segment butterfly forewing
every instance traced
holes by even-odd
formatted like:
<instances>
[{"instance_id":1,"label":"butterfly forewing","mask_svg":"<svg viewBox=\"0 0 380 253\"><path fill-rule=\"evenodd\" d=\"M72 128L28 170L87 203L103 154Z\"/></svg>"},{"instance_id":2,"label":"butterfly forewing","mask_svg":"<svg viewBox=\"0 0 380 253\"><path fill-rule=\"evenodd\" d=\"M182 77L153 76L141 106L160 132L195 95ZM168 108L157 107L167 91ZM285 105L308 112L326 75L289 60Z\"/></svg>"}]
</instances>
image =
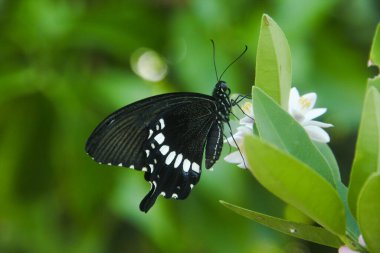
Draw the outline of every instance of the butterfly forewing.
<instances>
[{"instance_id":1,"label":"butterfly forewing","mask_svg":"<svg viewBox=\"0 0 380 253\"><path fill-rule=\"evenodd\" d=\"M194 101L202 100L207 100L211 102L213 98L206 95L194 93L170 93L147 98L128 105L118 110L110 115L97 126L89 138L86 144L86 152L96 161L100 163L128 167L132 166L137 169L141 169L145 158L142 146L144 142L148 137L149 132L147 130L148 125L160 114L179 103L183 102L183 98L194 98Z\"/></svg>"}]
</instances>

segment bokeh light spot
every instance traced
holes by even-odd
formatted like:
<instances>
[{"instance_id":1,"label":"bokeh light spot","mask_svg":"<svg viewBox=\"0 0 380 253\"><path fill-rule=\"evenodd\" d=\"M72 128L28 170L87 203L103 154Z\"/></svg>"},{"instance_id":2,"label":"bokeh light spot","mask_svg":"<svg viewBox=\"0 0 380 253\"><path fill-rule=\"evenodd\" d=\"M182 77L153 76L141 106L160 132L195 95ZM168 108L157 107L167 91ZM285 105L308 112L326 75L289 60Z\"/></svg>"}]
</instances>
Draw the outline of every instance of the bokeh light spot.
<instances>
[{"instance_id":1,"label":"bokeh light spot","mask_svg":"<svg viewBox=\"0 0 380 253\"><path fill-rule=\"evenodd\" d=\"M162 80L166 77L168 71L168 67L166 63L160 55L156 52L150 49L144 48L140 48L133 53L131 57L131 65L133 70L137 75L146 80L154 82L158 82Z\"/></svg>"}]
</instances>

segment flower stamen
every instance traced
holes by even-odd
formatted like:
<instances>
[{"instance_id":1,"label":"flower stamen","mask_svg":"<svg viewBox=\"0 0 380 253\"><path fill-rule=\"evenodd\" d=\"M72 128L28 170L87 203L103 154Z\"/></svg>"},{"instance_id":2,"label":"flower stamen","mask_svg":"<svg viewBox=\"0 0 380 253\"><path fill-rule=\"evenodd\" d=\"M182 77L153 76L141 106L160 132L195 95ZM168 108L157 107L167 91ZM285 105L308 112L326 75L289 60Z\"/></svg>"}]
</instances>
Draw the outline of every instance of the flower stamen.
<instances>
[{"instance_id":1,"label":"flower stamen","mask_svg":"<svg viewBox=\"0 0 380 253\"><path fill-rule=\"evenodd\" d=\"M309 109L311 106L312 102L308 99L306 97L302 96L301 98L300 96L299 102L301 109L302 110L304 111Z\"/></svg>"}]
</instances>

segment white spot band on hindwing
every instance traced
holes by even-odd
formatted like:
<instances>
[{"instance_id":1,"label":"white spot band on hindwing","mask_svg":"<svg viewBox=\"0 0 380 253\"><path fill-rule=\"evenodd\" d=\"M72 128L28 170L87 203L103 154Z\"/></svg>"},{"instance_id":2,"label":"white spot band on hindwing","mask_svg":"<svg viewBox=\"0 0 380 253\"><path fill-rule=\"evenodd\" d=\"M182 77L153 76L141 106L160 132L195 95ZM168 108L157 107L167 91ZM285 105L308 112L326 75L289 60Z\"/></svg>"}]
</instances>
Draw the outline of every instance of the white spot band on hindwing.
<instances>
[{"instance_id":1,"label":"white spot band on hindwing","mask_svg":"<svg viewBox=\"0 0 380 253\"><path fill-rule=\"evenodd\" d=\"M195 172L198 173L200 173L200 167L197 163L193 162L192 165L191 169Z\"/></svg>"},{"instance_id":2,"label":"white spot band on hindwing","mask_svg":"<svg viewBox=\"0 0 380 253\"><path fill-rule=\"evenodd\" d=\"M176 153L177 152L173 151L171 152L170 152L165 161L166 166L167 165L170 165L171 163L174 159L176 155Z\"/></svg>"},{"instance_id":3,"label":"white spot band on hindwing","mask_svg":"<svg viewBox=\"0 0 380 253\"><path fill-rule=\"evenodd\" d=\"M165 138L163 134L161 133L157 134L154 138L157 142L158 144L162 144L164 142Z\"/></svg>"},{"instance_id":4,"label":"white spot band on hindwing","mask_svg":"<svg viewBox=\"0 0 380 253\"><path fill-rule=\"evenodd\" d=\"M151 174L152 172L153 174L154 169L154 165L153 164L149 164Z\"/></svg>"},{"instance_id":5,"label":"white spot band on hindwing","mask_svg":"<svg viewBox=\"0 0 380 253\"><path fill-rule=\"evenodd\" d=\"M149 134L148 139L150 139L153 133L153 130L151 129L149 129Z\"/></svg>"},{"instance_id":6,"label":"white spot band on hindwing","mask_svg":"<svg viewBox=\"0 0 380 253\"><path fill-rule=\"evenodd\" d=\"M162 129L166 126L165 125L163 118L162 117L159 121L161 126L161 130Z\"/></svg>"},{"instance_id":7,"label":"white spot band on hindwing","mask_svg":"<svg viewBox=\"0 0 380 253\"><path fill-rule=\"evenodd\" d=\"M174 168L176 168L181 164L183 157L183 155L182 154L178 154L174 164Z\"/></svg>"},{"instance_id":8,"label":"white spot band on hindwing","mask_svg":"<svg viewBox=\"0 0 380 253\"><path fill-rule=\"evenodd\" d=\"M165 145L161 146L161 147L159 151L161 152L161 154L165 156L169 151L169 146Z\"/></svg>"},{"instance_id":9,"label":"white spot band on hindwing","mask_svg":"<svg viewBox=\"0 0 380 253\"><path fill-rule=\"evenodd\" d=\"M188 172L190 168L191 164L191 163L188 159L184 159L183 166L183 170L184 172Z\"/></svg>"}]
</instances>

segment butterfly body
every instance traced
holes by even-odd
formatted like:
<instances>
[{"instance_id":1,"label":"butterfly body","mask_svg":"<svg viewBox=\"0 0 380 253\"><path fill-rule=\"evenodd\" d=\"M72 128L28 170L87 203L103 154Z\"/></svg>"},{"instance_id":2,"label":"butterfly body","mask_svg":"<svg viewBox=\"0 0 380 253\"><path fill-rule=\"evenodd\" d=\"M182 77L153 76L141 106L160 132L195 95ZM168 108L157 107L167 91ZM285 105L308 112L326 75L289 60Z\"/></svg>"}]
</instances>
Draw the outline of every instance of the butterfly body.
<instances>
[{"instance_id":1,"label":"butterfly body","mask_svg":"<svg viewBox=\"0 0 380 253\"><path fill-rule=\"evenodd\" d=\"M219 159L223 144L223 124L229 122L229 115L231 111L230 90L224 81L217 81L212 96L196 93L169 93L151 97L135 102L120 109L110 115L97 126L89 138L86 145L86 151L96 162L112 165L134 168L145 172L144 179L151 183L151 189L140 204L140 210L146 212L152 207L158 196L162 195L166 198L185 199L200 179L203 153L205 153L205 165L207 169L211 168L215 162Z\"/></svg>"}]
</instances>

